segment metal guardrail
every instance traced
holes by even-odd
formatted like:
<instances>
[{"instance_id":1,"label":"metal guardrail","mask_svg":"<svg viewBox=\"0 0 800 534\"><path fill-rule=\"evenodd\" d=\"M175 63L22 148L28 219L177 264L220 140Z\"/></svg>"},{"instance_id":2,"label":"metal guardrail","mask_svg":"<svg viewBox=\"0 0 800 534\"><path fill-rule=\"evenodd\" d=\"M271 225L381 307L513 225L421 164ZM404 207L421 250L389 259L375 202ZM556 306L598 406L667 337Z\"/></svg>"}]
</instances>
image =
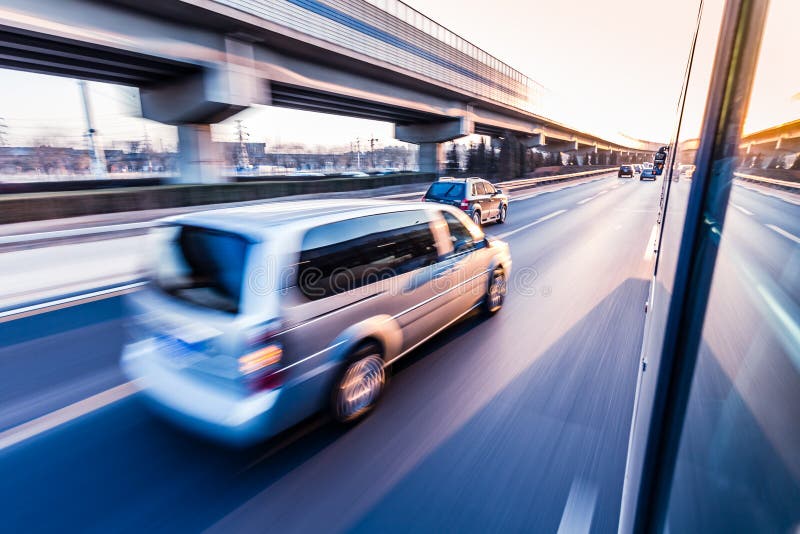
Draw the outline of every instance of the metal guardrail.
<instances>
[{"instance_id":1,"label":"metal guardrail","mask_svg":"<svg viewBox=\"0 0 800 534\"><path fill-rule=\"evenodd\" d=\"M154 222L140 222L136 223L127 223L94 227L42 232L4 236L0 236L0 247L4 246L17 245L24 243L33 243L44 241L78 238L108 234L114 234L146 230L153 226Z\"/></svg>"},{"instance_id":2,"label":"metal guardrail","mask_svg":"<svg viewBox=\"0 0 800 534\"><path fill-rule=\"evenodd\" d=\"M155 221L114 224L96 227L82 228L0 236L0 248L7 247L16 247L28 244L44 243L50 241L69 240L107 236L125 233L135 233L144 232L155 225ZM555 175L527 179L504 181L497 184L505 187L520 188L546 182L554 182L596 174L611 172L613 169L605 168L574 173ZM415 192L406 194L399 194L393 196L412 196L420 193Z\"/></svg>"},{"instance_id":3,"label":"metal guardrail","mask_svg":"<svg viewBox=\"0 0 800 534\"><path fill-rule=\"evenodd\" d=\"M518 187L528 185L534 185L538 183L546 182L559 181L583 176L587 176L595 174L609 173L614 171L614 167L601 169L592 170L575 173L544 176L535 178L518 180L502 182L502 184L511 187Z\"/></svg>"},{"instance_id":4,"label":"metal guardrail","mask_svg":"<svg viewBox=\"0 0 800 534\"><path fill-rule=\"evenodd\" d=\"M793 182L789 181L770 178L754 175L747 174L739 172L734 172L734 176L738 178L752 181L766 183L794 189L800 189L800 182Z\"/></svg>"}]
</instances>

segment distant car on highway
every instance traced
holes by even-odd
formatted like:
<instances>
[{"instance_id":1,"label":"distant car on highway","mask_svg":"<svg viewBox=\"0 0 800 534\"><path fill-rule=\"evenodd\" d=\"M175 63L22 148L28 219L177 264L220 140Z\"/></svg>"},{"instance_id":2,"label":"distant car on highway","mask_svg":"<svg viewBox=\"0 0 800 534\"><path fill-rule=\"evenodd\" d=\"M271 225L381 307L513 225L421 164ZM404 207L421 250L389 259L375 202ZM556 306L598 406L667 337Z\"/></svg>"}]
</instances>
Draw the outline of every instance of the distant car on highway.
<instances>
[{"instance_id":1,"label":"distant car on highway","mask_svg":"<svg viewBox=\"0 0 800 534\"><path fill-rule=\"evenodd\" d=\"M188 214L167 220L152 233L154 265L146 289L129 296L132 318L121 364L126 375L142 386L144 395L159 412L188 428L221 441L243 445L265 439L325 408L338 420L346 424L362 418L374 408L384 389L388 366L477 307L490 316L502 307L512 263L507 243L487 237L463 211L446 205L399 202L322 200L268 204Z\"/></svg>"},{"instance_id":2,"label":"distant car on highway","mask_svg":"<svg viewBox=\"0 0 800 534\"><path fill-rule=\"evenodd\" d=\"M642 172L639 177L640 181L648 180L652 180L654 181L656 180L656 176L654 168L652 166L648 168L644 168Z\"/></svg>"},{"instance_id":3,"label":"distant car on highway","mask_svg":"<svg viewBox=\"0 0 800 534\"><path fill-rule=\"evenodd\" d=\"M621 178L625 177L629 178L633 178L634 173L634 169L632 165L624 164L619 167L618 174L618 178Z\"/></svg>"},{"instance_id":4,"label":"distant car on highway","mask_svg":"<svg viewBox=\"0 0 800 534\"><path fill-rule=\"evenodd\" d=\"M643 168L641 164L634 164L633 167L634 172L637 174L641 174Z\"/></svg>"},{"instance_id":5,"label":"distant car on highway","mask_svg":"<svg viewBox=\"0 0 800 534\"><path fill-rule=\"evenodd\" d=\"M385 168L373 173L373 174L381 176L382 175L388 175L395 174L403 172L398 168Z\"/></svg>"},{"instance_id":6,"label":"distant car on highway","mask_svg":"<svg viewBox=\"0 0 800 534\"><path fill-rule=\"evenodd\" d=\"M502 224L506 222L509 199L500 189L496 188L489 182L480 178L441 178L439 181L432 183L422 198L422 202L433 202L455 206L467 213L474 223L480 226L484 223L493 221Z\"/></svg>"}]
</instances>

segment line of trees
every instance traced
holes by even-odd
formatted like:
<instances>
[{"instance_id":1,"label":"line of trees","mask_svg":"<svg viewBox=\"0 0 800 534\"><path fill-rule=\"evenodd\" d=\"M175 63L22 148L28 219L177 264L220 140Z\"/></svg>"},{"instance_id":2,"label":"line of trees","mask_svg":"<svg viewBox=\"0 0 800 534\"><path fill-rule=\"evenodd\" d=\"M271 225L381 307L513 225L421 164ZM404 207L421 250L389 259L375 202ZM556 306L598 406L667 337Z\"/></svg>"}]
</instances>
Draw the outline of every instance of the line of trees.
<instances>
[{"instance_id":1,"label":"line of trees","mask_svg":"<svg viewBox=\"0 0 800 534\"><path fill-rule=\"evenodd\" d=\"M568 153L565 158L561 152L547 152L529 149L512 134L506 133L499 141L499 150L481 138L479 143L472 143L466 148L453 142L447 150L445 167L448 174L457 174L464 170L466 174L492 178L499 177L504 179L522 177L540 167L570 165L618 165L623 158L615 151L611 153L590 153L582 155L580 159L576 153Z\"/></svg>"}]
</instances>

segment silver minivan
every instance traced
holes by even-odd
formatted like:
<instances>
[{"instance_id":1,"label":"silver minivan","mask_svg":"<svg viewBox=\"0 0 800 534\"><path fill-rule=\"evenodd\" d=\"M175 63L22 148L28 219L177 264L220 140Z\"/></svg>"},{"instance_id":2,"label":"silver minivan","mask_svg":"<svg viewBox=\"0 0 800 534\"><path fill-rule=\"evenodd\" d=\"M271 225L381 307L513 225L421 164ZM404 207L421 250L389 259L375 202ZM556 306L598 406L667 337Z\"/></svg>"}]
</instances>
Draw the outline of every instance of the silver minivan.
<instances>
[{"instance_id":1,"label":"silver minivan","mask_svg":"<svg viewBox=\"0 0 800 534\"><path fill-rule=\"evenodd\" d=\"M152 271L146 288L127 297L131 312L128 340L121 362L126 375L137 382L152 405L170 418L195 431L231 444L248 444L265 439L325 408L337 421L354 422L371 411L384 389L388 366L478 306L491 315L503 305L512 262L507 243L486 237L464 212L450 206L400 202L323 200L277 203L195 213L167 219L151 233Z\"/></svg>"}]
</instances>

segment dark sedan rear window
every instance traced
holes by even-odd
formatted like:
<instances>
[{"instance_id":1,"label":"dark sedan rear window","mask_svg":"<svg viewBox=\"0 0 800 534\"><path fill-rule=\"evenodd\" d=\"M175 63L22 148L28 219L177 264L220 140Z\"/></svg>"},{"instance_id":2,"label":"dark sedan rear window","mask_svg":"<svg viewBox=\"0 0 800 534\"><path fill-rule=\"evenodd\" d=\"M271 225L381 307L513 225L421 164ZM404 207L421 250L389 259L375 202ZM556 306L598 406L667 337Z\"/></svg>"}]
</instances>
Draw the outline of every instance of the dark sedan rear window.
<instances>
[{"instance_id":1,"label":"dark sedan rear window","mask_svg":"<svg viewBox=\"0 0 800 534\"><path fill-rule=\"evenodd\" d=\"M437 182L432 184L426 194L426 198L455 200L462 199L465 197L465 183L461 182Z\"/></svg>"}]
</instances>

